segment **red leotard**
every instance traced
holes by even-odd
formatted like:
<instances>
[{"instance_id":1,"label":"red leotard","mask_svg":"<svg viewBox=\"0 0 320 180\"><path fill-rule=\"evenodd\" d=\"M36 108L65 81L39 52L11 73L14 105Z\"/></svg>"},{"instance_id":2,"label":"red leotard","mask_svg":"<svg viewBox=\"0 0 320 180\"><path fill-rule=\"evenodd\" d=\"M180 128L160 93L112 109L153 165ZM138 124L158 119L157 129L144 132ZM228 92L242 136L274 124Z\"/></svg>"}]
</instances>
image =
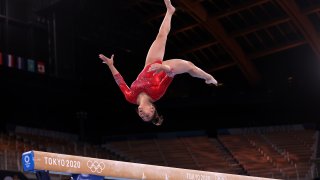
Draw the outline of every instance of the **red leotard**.
<instances>
[{"instance_id":1,"label":"red leotard","mask_svg":"<svg viewBox=\"0 0 320 180\"><path fill-rule=\"evenodd\" d=\"M129 103L137 104L137 99L138 95L142 92L144 92L147 94L155 101L159 100L164 94L171 83L174 75L172 77L168 76L166 72L162 71L158 73L154 74L154 71L148 72L149 67L153 64L152 62L152 64L147 65L138 76L136 80L132 83L130 88L129 88L121 75L122 74L118 74L114 75L114 78L124 95L127 101L131 102ZM162 64L162 61L159 60L155 62L154 63L158 63Z\"/></svg>"}]
</instances>

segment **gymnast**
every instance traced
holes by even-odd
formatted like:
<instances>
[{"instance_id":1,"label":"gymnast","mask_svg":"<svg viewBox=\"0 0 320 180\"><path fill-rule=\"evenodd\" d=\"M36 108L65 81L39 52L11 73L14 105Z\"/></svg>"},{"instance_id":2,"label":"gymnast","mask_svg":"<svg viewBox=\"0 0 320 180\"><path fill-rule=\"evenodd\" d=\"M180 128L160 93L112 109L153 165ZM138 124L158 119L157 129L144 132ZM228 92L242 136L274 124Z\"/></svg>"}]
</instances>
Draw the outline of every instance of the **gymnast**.
<instances>
[{"instance_id":1,"label":"gymnast","mask_svg":"<svg viewBox=\"0 0 320 180\"><path fill-rule=\"evenodd\" d=\"M126 99L130 103L138 105L137 112L144 122L151 122L157 126L161 125L163 121L163 117L159 115L154 104L158 100L162 97L171 83L175 75L185 73L187 73L193 77L201 78L208 84L218 85L218 83L214 77L193 64L192 62L181 59L175 59L163 60L167 37L171 27L171 20L176 8L171 4L170 0L164 0L166 8L166 13L161 25L158 33L147 54L144 68L140 73L135 81L132 83L130 89L127 85L123 78L114 65L114 54L109 58L102 54L99 54L99 58L106 64L107 64L117 84L120 88Z\"/></svg>"}]
</instances>

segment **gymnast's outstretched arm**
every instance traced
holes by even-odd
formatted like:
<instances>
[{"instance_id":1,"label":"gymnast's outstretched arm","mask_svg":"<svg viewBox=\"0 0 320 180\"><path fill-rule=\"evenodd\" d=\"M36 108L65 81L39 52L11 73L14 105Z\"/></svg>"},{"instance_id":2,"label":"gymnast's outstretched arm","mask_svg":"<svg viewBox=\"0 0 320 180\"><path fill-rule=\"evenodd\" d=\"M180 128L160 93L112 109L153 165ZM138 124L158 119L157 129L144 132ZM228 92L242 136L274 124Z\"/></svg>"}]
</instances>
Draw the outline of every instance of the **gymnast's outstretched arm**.
<instances>
[{"instance_id":1,"label":"gymnast's outstretched arm","mask_svg":"<svg viewBox=\"0 0 320 180\"><path fill-rule=\"evenodd\" d=\"M99 54L99 58L103 61L103 63L107 64L116 82L124 95L127 100L129 99L132 93L131 89L129 88L123 78L114 65L114 59L113 61L114 55L113 55L109 58L103 55L104 54Z\"/></svg>"}]
</instances>

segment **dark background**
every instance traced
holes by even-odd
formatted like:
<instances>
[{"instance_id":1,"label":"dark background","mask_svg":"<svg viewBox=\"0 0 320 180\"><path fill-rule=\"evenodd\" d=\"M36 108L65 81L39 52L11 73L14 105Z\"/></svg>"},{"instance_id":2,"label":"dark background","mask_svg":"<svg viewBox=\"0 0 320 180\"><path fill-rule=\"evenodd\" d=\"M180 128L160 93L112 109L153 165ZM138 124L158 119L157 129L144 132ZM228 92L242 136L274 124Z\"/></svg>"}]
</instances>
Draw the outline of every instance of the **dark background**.
<instances>
[{"instance_id":1,"label":"dark background","mask_svg":"<svg viewBox=\"0 0 320 180\"><path fill-rule=\"evenodd\" d=\"M41 74L0 66L1 119L3 131L15 125L62 131L78 134L83 140L96 141L101 137L110 135L121 134L192 130L206 130L213 137L219 128L245 127L302 123L312 123L317 127L319 116L319 100L320 60L312 46L308 42L254 58L253 64L260 74L259 80L252 85L238 66L223 68L213 65L217 69L209 72L224 86L218 87L207 86L201 79L193 78L186 74L177 76L162 99L156 103L165 120L162 126L158 127L142 121L135 112L135 106L126 102L107 67L98 57L99 52L109 56L114 53L116 66L129 86L142 69L147 52L158 31L163 16L159 15L165 12L162 0L139 1L111 0L59 0L0 0L0 52L44 60L46 64L46 74ZM211 69L210 64L225 60L223 55L198 61L179 56L179 52L183 52L181 45L174 46L169 42L165 59L176 58L186 58L205 70ZM182 37L183 44L188 47L188 41L197 40L200 36L188 36ZM158 19L151 27L145 20L158 14ZM177 29L179 16L173 16L172 32ZM179 3L173 0L178 12L186 13ZM138 12L146 10L153 11L147 15ZM243 46L246 55L251 55ZM246 1L238 1L240 5ZM210 7L204 3L203 7ZM168 39L176 37L170 35Z\"/></svg>"}]
</instances>

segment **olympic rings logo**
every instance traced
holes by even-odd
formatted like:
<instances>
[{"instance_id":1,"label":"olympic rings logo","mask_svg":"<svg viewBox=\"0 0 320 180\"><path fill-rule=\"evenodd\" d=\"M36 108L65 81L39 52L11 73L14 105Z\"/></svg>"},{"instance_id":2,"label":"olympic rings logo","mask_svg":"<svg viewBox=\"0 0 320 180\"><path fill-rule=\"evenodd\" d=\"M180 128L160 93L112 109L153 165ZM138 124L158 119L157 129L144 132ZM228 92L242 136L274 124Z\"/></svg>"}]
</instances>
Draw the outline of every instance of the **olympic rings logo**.
<instances>
[{"instance_id":1,"label":"olympic rings logo","mask_svg":"<svg viewBox=\"0 0 320 180\"><path fill-rule=\"evenodd\" d=\"M88 168L92 171L90 172L94 172L101 173L105 167L105 164L102 162L95 161L89 160L87 163Z\"/></svg>"}]
</instances>

